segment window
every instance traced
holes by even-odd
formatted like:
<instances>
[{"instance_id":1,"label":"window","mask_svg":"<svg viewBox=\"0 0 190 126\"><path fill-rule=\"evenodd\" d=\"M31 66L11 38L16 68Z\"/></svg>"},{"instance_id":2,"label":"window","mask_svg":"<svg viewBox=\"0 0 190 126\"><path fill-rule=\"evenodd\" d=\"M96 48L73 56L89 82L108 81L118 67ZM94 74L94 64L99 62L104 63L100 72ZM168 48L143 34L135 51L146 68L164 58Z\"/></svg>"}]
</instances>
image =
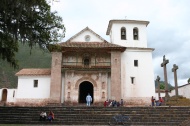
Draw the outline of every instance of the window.
<instances>
[{"instance_id":1,"label":"window","mask_svg":"<svg viewBox=\"0 0 190 126\"><path fill-rule=\"evenodd\" d=\"M85 67L89 67L90 63L90 54L86 53L83 54L83 60L82 58L84 66Z\"/></svg>"},{"instance_id":2,"label":"window","mask_svg":"<svg viewBox=\"0 0 190 126\"><path fill-rule=\"evenodd\" d=\"M15 91L14 89L13 96L14 98L15 96Z\"/></svg>"},{"instance_id":3,"label":"window","mask_svg":"<svg viewBox=\"0 0 190 126\"><path fill-rule=\"evenodd\" d=\"M85 66L89 66L89 59L87 58L84 59L84 64Z\"/></svg>"},{"instance_id":4,"label":"window","mask_svg":"<svg viewBox=\"0 0 190 126\"><path fill-rule=\"evenodd\" d=\"M122 27L121 30L121 40L126 40L126 31L125 27Z\"/></svg>"},{"instance_id":5,"label":"window","mask_svg":"<svg viewBox=\"0 0 190 126\"><path fill-rule=\"evenodd\" d=\"M138 60L134 60L134 66L138 67Z\"/></svg>"},{"instance_id":6,"label":"window","mask_svg":"<svg viewBox=\"0 0 190 126\"><path fill-rule=\"evenodd\" d=\"M135 80L135 77L131 77L131 84L134 84Z\"/></svg>"},{"instance_id":7,"label":"window","mask_svg":"<svg viewBox=\"0 0 190 126\"><path fill-rule=\"evenodd\" d=\"M38 87L38 80L34 80L34 87Z\"/></svg>"},{"instance_id":8,"label":"window","mask_svg":"<svg viewBox=\"0 0 190 126\"><path fill-rule=\"evenodd\" d=\"M134 28L133 31L133 38L134 40L138 40L139 39L138 32L138 28Z\"/></svg>"},{"instance_id":9,"label":"window","mask_svg":"<svg viewBox=\"0 0 190 126\"><path fill-rule=\"evenodd\" d=\"M85 41L88 42L90 41L90 36L88 35L85 36Z\"/></svg>"}]
</instances>

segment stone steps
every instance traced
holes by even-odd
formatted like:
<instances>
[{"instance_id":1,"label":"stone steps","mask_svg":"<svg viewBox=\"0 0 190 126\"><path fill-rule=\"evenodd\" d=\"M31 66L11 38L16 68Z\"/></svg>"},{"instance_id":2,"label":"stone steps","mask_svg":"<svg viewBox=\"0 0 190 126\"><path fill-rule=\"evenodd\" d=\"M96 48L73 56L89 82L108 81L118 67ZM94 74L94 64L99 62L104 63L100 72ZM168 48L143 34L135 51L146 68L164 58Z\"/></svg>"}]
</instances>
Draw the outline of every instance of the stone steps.
<instances>
[{"instance_id":1,"label":"stone steps","mask_svg":"<svg viewBox=\"0 0 190 126\"><path fill-rule=\"evenodd\" d=\"M167 125L178 125L190 118L190 107L120 107L116 108L108 107L107 108L101 107L72 107L58 106L52 107L54 106L50 106L46 107L0 107L0 124L36 124L63 125L108 125L109 122L111 118L115 115L120 114L129 116L131 118L131 122L126 123L132 125L158 125L162 126ZM54 122L43 121L39 121L39 115L41 111L45 111L48 113L51 109L54 112L55 116L55 120L52 121Z\"/></svg>"}]
</instances>

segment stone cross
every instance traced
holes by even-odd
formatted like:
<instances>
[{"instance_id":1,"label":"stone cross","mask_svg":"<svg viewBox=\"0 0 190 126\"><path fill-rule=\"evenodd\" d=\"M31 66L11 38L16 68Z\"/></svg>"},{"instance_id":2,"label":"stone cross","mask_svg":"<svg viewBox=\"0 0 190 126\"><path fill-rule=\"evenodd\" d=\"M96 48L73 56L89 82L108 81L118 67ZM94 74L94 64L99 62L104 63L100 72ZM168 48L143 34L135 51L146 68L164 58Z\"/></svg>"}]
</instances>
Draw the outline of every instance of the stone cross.
<instances>
[{"instance_id":1,"label":"stone cross","mask_svg":"<svg viewBox=\"0 0 190 126\"><path fill-rule=\"evenodd\" d=\"M178 90L177 77L177 72L178 66L175 64L174 63L172 70L173 73L174 71L174 75L175 89L175 95L178 96Z\"/></svg>"},{"instance_id":2,"label":"stone cross","mask_svg":"<svg viewBox=\"0 0 190 126\"><path fill-rule=\"evenodd\" d=\"M169 99L168 88L168 84L167 75L166 64L169 63L169 60L166 60L165 55L163 57L163 63L161 63L161 68L162 66L164 70L164 74L165 88L165 100L167 101Z\"/></svg>"},{"instance_id":3,"label":"stone cross","mask_svg":"<svg viewBox=\"0 0 190 126\"><path fill-rule=\"evenodd\" d=\"M158 87L157 85L158 93L158 99L160 96L160 84L159 80L160 82L160 77L158 75L156 80Z\"/></svg>"}]
</instances>

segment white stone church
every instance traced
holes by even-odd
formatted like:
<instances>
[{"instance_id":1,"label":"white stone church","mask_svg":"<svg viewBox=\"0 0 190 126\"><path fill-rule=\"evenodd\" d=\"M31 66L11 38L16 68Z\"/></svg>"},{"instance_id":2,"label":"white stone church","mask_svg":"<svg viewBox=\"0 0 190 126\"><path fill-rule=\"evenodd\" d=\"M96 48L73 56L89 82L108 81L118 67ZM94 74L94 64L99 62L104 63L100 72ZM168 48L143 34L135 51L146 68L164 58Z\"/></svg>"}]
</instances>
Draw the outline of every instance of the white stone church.
<instances>
[{"instance_id":1,"label":"white stone church","mask_svg":"<svg viewBox=\"0 0 190 126\"><path fill-rule=\"evenodd\" d=\"M85 28L73 36L65 42L59 43L61 49L60 51L50 50L52 54L52 63L51 68L43 69L23 69L16 73L18 77L18 86L16 90L1 89L0 98L18 105L29 104L45 105L49 103L68 104L75 105L85 103L85 99L88 92L92 96L94 105L99 104L103 104L104 101L108 99L120 101L121 98L125 101L125 105L149 105L151 96L155 96L154 72L153 70L152 53L154 49L147 47L147 27L149 23L148 21L131 20L110 20L105 34L110 36L110 42L107 41L88 27Z\"/></svg>"}]
</instances>

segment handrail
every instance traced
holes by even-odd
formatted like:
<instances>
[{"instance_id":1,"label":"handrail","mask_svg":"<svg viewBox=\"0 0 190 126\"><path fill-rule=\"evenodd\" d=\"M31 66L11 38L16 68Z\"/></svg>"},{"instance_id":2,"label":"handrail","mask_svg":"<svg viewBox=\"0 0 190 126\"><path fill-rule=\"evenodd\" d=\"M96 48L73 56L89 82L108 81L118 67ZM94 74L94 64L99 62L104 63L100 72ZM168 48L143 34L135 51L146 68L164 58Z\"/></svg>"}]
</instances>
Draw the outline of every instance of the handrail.
<instances>
[{"instance_id":1,"label":"handrail","mask_svg":"<svg viewBox=\"0 0 190 126\"><path fill-rule=\"evenodd\" d=\"M111 62L91 62L88 64L84 64L84 62L62 62L62 66L66 66L64 67L69 66L74 66L72 67L77 66L79 66L84 67L82 66L86 67L85 66L95 67L93 66L97 67L110 66L111 66Z\"/></svg>"}]
</instances>

